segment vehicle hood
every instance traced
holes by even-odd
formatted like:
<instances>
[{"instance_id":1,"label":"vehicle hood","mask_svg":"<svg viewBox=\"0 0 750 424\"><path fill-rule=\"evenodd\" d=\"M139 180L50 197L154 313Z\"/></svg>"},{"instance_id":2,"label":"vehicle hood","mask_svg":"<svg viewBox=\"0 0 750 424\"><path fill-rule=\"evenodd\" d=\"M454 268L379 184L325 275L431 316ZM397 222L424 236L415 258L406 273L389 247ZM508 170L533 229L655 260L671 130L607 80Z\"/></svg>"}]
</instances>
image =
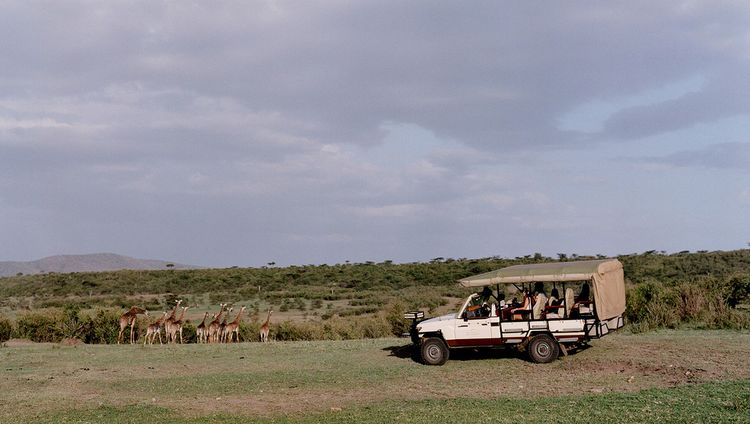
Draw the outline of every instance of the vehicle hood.
<instances>
[{"instance_id":1,"label":"vehicle hood","mask_svg":"<svg viewBox=\"0 0 750 424\"><path fill-rule=\"evenodd\" d=\"M440 322L440 321L444 321L451 320L455 319L455 313L452 313L440 316L431 318L420 322L419 325L423 325L427 324L427 325Z\"/></svg>"}]
</instances>

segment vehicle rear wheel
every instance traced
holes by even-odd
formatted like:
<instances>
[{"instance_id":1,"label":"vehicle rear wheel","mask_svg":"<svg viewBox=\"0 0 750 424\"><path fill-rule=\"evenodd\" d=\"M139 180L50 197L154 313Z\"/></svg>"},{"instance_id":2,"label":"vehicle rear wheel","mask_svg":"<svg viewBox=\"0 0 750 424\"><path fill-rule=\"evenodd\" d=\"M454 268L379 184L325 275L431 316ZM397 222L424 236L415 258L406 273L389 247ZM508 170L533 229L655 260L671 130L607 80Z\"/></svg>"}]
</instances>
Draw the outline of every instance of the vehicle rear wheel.
<instances>
[{"instance_id":1,"label":"vehicle rear wheel","mask_svg":"<svg viewBox=\"0 0 750 424\"><path fill-rule=\"evenodd\" d=\"M423 341L421 347L421 356L424 363L428 365L443 365L448 359L449 355L449 351L445 343L442 339L436 337L432 337Z\"/></svg>"},{"instance_id":2,"label":"vehicle rear wheel","mask_svg":"<svg viewBox=\"0 0 750 424\"><path fill-rule=\"evenodd\" d=\"M548 363L556 359L559 355L559 346L556 340L551 336L547 334L540 334L533 337L529 343L528 347L528 351L531 361L538 363Z\"/></svg>"}]
</instances>

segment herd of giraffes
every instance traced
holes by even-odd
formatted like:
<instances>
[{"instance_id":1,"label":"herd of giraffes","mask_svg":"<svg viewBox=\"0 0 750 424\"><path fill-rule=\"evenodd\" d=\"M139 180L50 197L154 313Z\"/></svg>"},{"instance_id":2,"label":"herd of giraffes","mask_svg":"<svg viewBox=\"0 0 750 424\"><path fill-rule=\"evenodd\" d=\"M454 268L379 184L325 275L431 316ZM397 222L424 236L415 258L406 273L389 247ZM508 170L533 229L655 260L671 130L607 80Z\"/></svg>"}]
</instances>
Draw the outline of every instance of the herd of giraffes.
<instances>
[{"instance_id":1,"label":"herd of giraffes","mask_svg":"<svg viewBox=\"0 0 750 424\"><path fill-rule=\"evenodd\" d=\"M205 312L202 321L196 328L197 343L226 343L239 342L239 330L241 319L246 307L242 306L232 322L228 322L229 314L233 311L233 307L227 308L228 304L220 304L219 312L212 314L212 320L207 322L209 312ZM154 322L148 325L146 334L144 338L144 344L154 344L157 337L162 345L162 329L163 329L167 343L183 343L183 326L185 313L190 306L180 306L183 300L177 300L175 307L170 311L166 311ZM123 341L125 329L130 326L130 343L135 344L134 329L138 315L144 315L148 318L148 311L138 306L133 306L119 317L120 330L118 336L118 345ZM259 338L261 342L267 342L270 328L271 309L269 309L266 320L261 326L259 332ZM182 309L181 314L177 315L179 309Z\"/></svg>"}]
</instances>

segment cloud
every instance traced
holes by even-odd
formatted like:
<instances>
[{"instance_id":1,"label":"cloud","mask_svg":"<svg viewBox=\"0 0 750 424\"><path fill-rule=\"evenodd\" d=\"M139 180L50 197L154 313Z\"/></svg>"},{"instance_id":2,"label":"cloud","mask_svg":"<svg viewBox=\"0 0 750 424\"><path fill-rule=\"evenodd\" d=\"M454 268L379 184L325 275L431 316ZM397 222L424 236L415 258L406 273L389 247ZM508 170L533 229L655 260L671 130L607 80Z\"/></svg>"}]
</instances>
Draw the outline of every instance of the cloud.
<instances>
[{"instance_id":1,"label":"cloud","mask_svg":"<svg viewBox=\"0 0 750 424\"><path fill-rule=\"evenodd\" d=\"M674 167L693 168L697 167L710 169L727 170L736 170L744 173L750 171L750 142L738 143L740 142L725 142L711 145L700 149L681 151L667 155L658 157L647 157L640 159L645 163L670 166Z\"/></svg>"},{"instance_id":2,"label":"cloud","mask_svg":"<svg viewBox=\"0 0 750 424\"><path fill-rule=\"evenodd\" d=\"M473 4L383 1L304 3L268 1L219 3L5 2L0 6L0 37L9 41L0 48L0 182L6 231L19 222L20 210L40 211L24 221L24 228L43 227L46 239L29 244L28 253L48 245L161 257L188 263L219 263L335 261L351 253L367 259L398 254L407 259L438 248L490 252L498 245L530 246L524 239L552 232L561 241L582 222L560 194L586 189L602 195L613 183L617 169L589 170L622 154L609 149L700 125L721 125L723 118L748 116L748 6L742 3L573 3L559 4L477 2ZM748 162L743 144L716 144L691 151L662 148L662 154L633 154L655 164L740 169ZM701 82L670 96L653 95L688 79ZM597 125L560 125L567 120L588 121Z\"/></svg>"}]
</instances>

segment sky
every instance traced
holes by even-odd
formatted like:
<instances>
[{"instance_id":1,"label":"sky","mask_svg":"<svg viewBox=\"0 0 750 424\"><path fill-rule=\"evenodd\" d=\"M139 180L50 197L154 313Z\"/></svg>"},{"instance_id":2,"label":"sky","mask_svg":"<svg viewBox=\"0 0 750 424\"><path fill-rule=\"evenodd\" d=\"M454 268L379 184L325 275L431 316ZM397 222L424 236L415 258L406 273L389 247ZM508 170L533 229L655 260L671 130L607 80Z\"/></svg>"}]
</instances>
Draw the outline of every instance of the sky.
<instances>
[{"instance_id":1,"label":"sky","mask_svg":"<svg viewBox=\"0 0 750 424\"><path fill-rule=\"evenodd\" d=\"M0 260L32 260L51 255L105 252L205 266L249 266L383 261L406 262L445 258L512 257L534 254L613 255L647 251L724 250L748 248L750 232L750 3L730 1L515 2L395 1L8 1L0 7Z\"/></svg>"}]
</instances>

